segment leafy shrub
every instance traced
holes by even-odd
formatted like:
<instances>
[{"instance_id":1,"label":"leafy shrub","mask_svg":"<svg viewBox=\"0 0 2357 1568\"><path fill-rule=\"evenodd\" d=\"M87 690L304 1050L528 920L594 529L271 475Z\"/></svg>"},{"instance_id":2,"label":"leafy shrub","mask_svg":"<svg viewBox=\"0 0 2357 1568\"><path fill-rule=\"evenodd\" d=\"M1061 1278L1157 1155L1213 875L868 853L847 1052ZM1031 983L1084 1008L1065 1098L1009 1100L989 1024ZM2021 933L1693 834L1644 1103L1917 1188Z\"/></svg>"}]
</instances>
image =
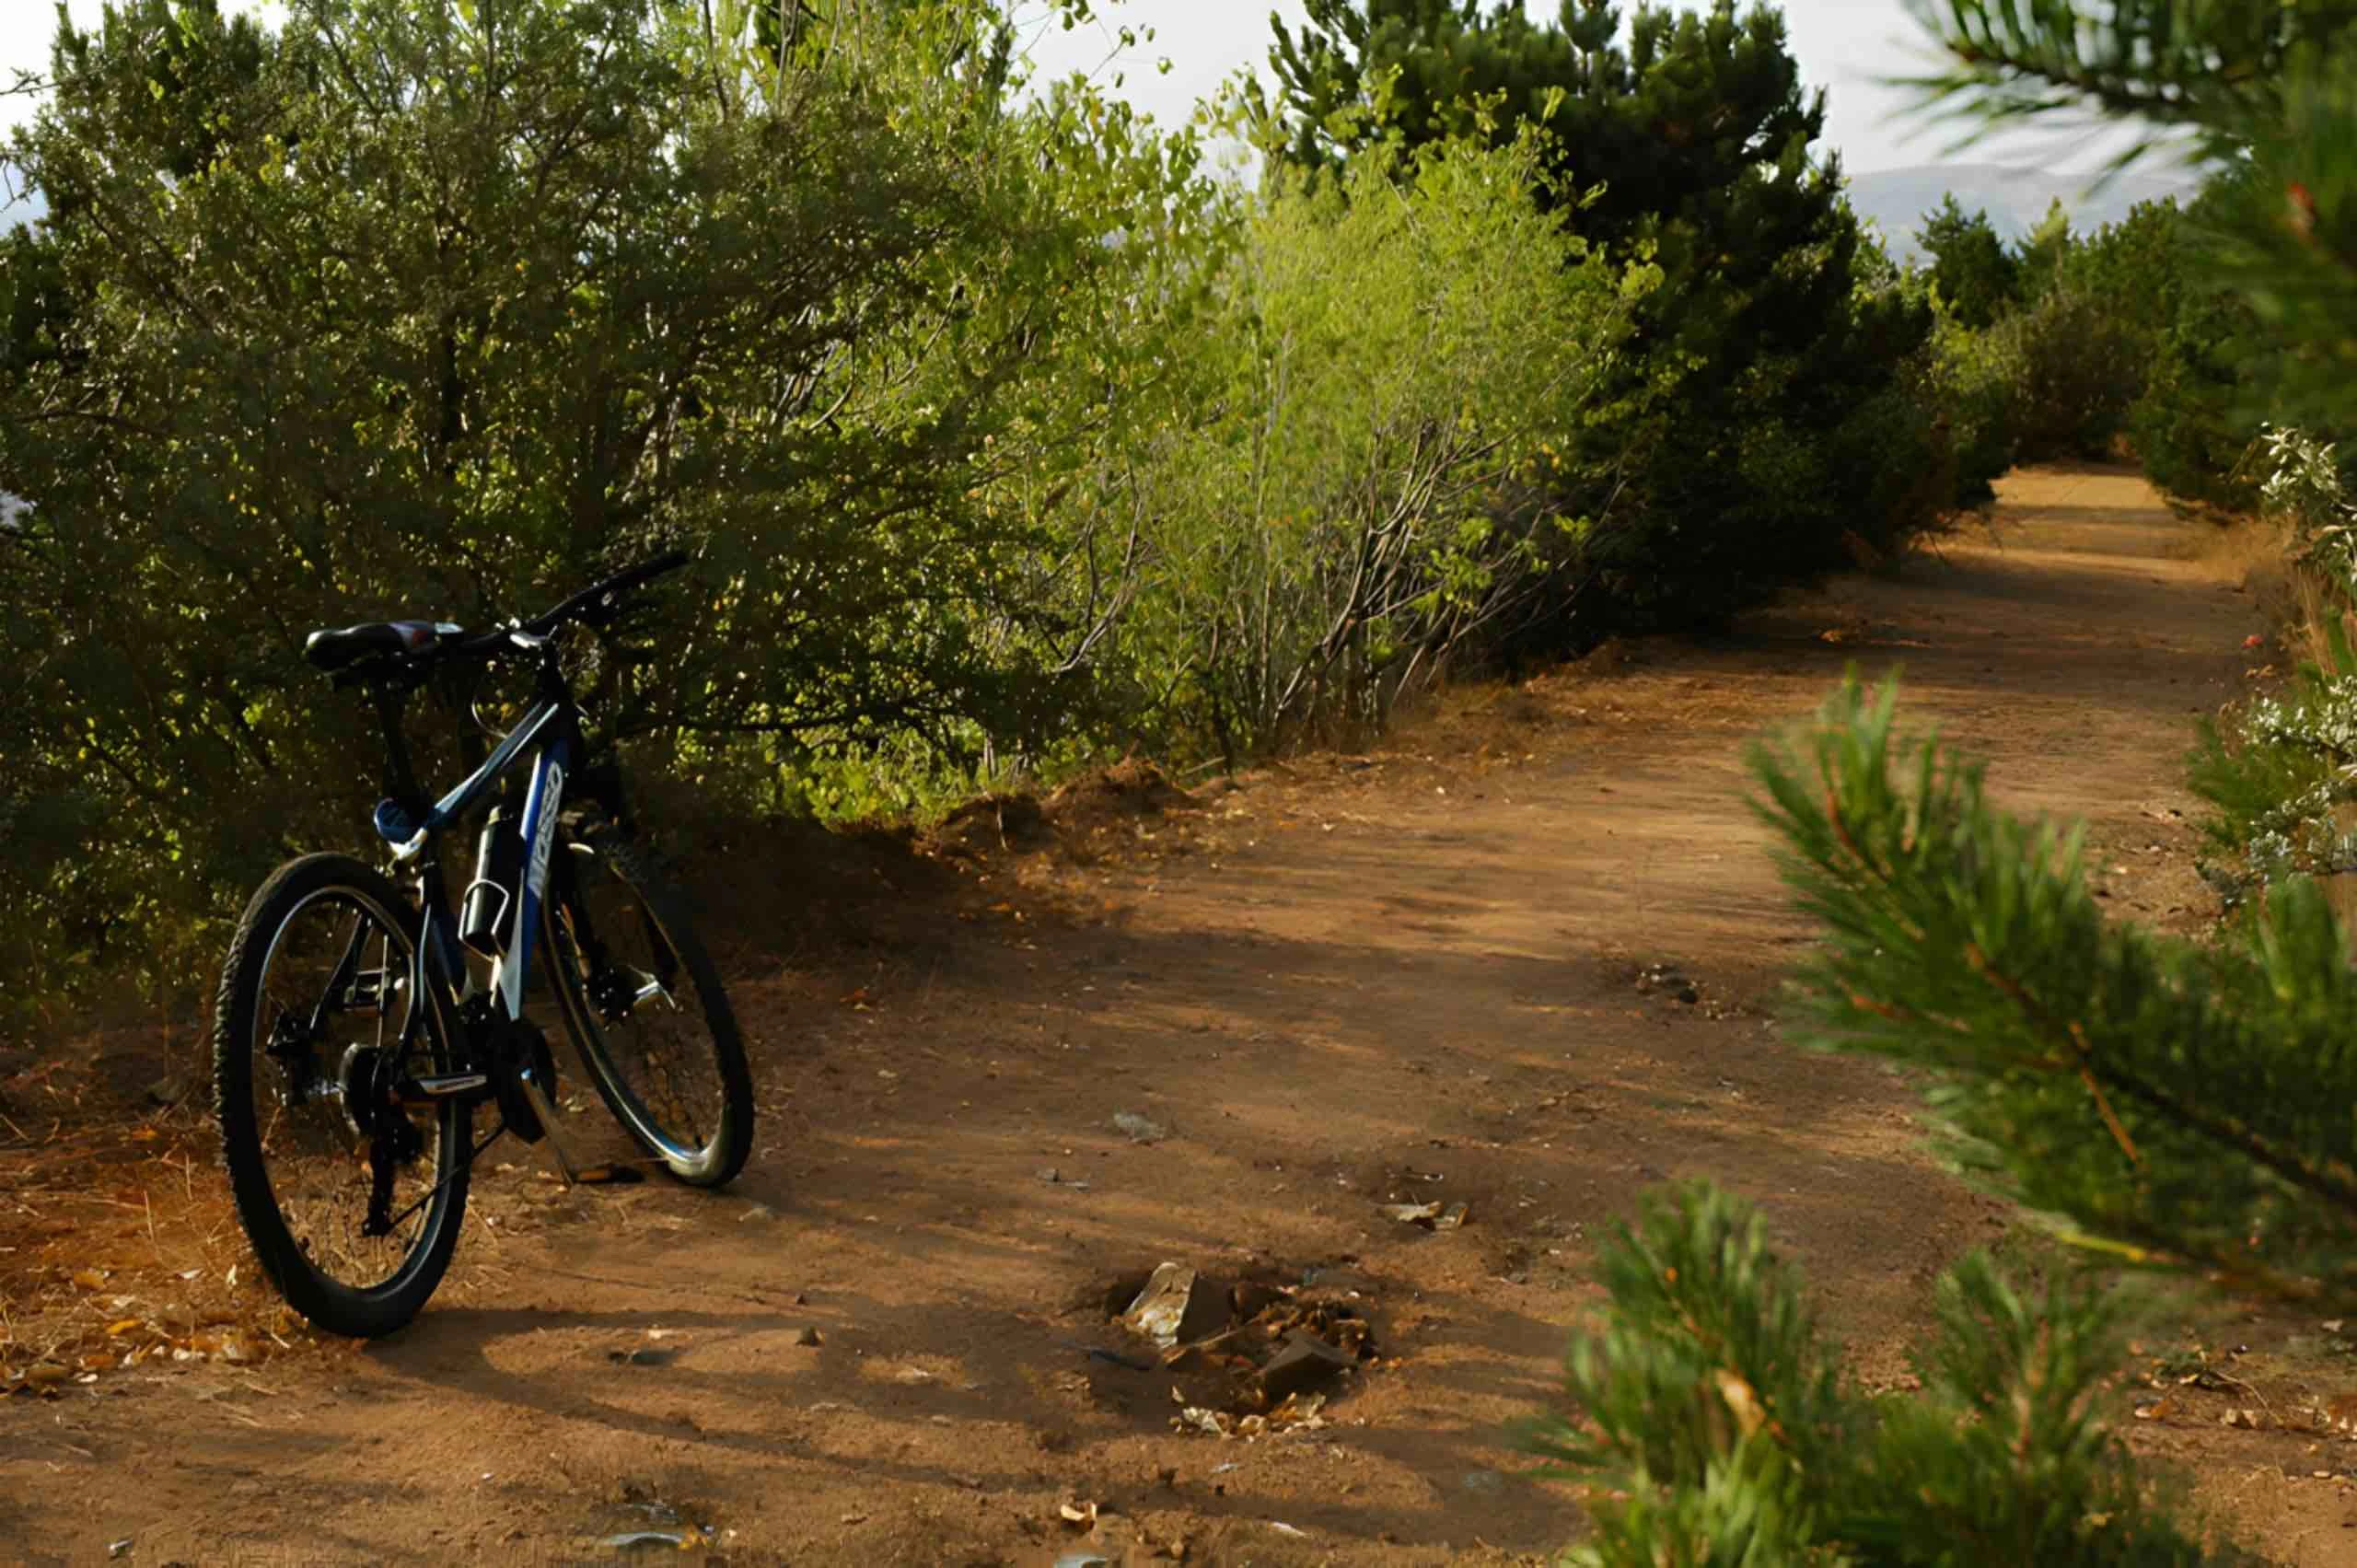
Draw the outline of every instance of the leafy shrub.
<instances>
[{"instance_id":1,"label":"leafy shrub","mask_svg":"<svg viewBox=\"0 0 2357 1568\"><path fill-rule=\"evenodd\" d=\"M2357 830L2347 819L2357 803L2357 651L2350 645L2348 611L2357 603L2357 508L2347 500L2334 447L2298 431L2270 427L2251 452L2265 518L2282 530L2286 556L2307 588L2310 640L2319 656L2303 663L2286 687L2247 702L2227 722L2203 721L2190 769L2191 787L2213 807L2203 827L2212 844L2229 857L2212 876L2232 901L2239 902L2258 888L2293 875L2333 877L2357 872Z\"/></svg>"},{"instance_id":2,"label":"leafy shrub","mask_svg":"<svg viewBox=\"0 0 2357 1568\"><path fill-rule=\"evenodd\" d=\"M1228 756L1341 726L1377 724L1402 684L1433 675L1453 649L1482 650L1530 612L1551 555L1576 541L1581 523L1557 510L1546 482L1583 408L1613 367L1632 300L1651 283L1647 269L1617 273L1534 198L1543 177L1536 135L1499 148L1452 139L1409 155L1370 151L1333 180L1276 171L1256 206L1199 343L1205 402L1172 410L1173 424L1149 439L1132 498L1145 522L1146 568L1122 646L1134 679L1167 689L1134 700L1179 745L1207 743Z\"/></svg>"},{"instance_id":3,"label":"leafy shrub","mask_svg":"<svg viewBox=\"0 0 2357 1568\"><path fill-rule=\"evenodd\" d=\"M2007 361L2016 378L2011 410L2018 435L2016 459L2034 462L2061 458L2097 459L2109 457L2132 405L2142 394L2147 360L2136 333L2121 317L2117 301L2059 285L1991 328L1997 355Z\"/></svg>"},{"instance_id":4,"label":"leafy shrub","mask_svg":"<svg viewBox=\"0 0 2357 1568\"><path fill-rule=\"evenodd\" d=\"M60 31L54 96L6 151L49 202L49 219L1 255L10 331L0 365L0 473L31 505L0 541L0 655L17 674L0 712L6 946L52 983L81 965L133 963L183 985L226 905L292 844L334 842L366 817L375 740L295 657L307 628L406 611L473 623L531 607L669 540L697 549L693 585L663 594L641 635L603 645L593 706L610 734L713 777L912 736L941 756L1056 741L1085 715L1100 520L1057 511L1061 490L1167 378L1223 218L1193 151L1075 87L1015 102L1004 21L989 3L845 5L788 42L736 12L737 34L688 26L668 0L545 0L479 9L392 0L320 0L269 30L198 6L125 0L95 32Z\"/></svg>"},{"instance_id":5,"label":"leafy shrub","mask_svg":"<svg viewBox=\"0 0 2357 1568\"><path fill-rule=\"evenodd\" d=\"M2081 239L2054 214L2014 257L2009 295L1984 277L1978 285L1987 299L1980 309L1950 305L1942 269L1988 268L1978 232L1944 209L1925 231L1939 234L1951 254L1927 270L1943 308L1935 352L1944 402L1952 423L1957 454L1958 499L1969 504L1988 499L1991 482L2017 461L2112 458L2150 389L2155 363L2176 308L2180 225L2174 204L2145 203L2122 221Z\"/></svg>"},{"instance_id":6,"label":"leafy shrub","mask_svg":"<svg viewBox=\"0 0 2357 1568\"><path fill-rule=\"evenodd\" d=\"M1550 612L1518 641L1533 652L1574 650L1616 629L1713 621L1794 580L1856 560L1858 541L1886 547L1929 520L1945 498L1918 503L1921 475L1939 466L1936 416L1922 411L1929 305L1898 282L1842 198L1839 165L1810 151L1823 126L1822 97L1805 91L1775 8L1721 0L1693 10L1643 5L1597 0L1536 22L1520 5L1434 0L1314 0L1303 29L1278 28L1275 59L1291 161L1315 169L1344 165L1394 141L1411 146L1451 135L1509 142L1531 123L1545 127L1573 230L1620 261L1652 261L1661 279L1636 307L1632 341L1560 470L1557 509L1594 523L1559 568Z\"/></svg>"},{"instance_id":7,"label":"leafy shrub","mask_svg":"<svg viewBox=\"0 0 2357 1568\"><path fill-rule=\"evenodd\" d=\"M1978 505L1994 499L1993 482L2014 467L2021 444L2019 403L2026 375L2017 337L1974 330L1944 314L1933 339L1932 371L1939 402L1948 421L1955 457L1955 498L1958 505Z\"/></svg>"},{"instance_id":8,"label":"leafy shrub","mask_svg":"<svg viewBox=\"0 0 2357 1568\"><path fill-rule=\"evenodd\" d=\"M2161 334L2144 391L2128 414L2127 428L2147 476L2168 494L2182 501L2229 510L2246 510L2257 503L2257 488L2243 461L2260 424L2247 410L2244 347L2253 325L2246 304L2215 290L2188 291L2177 317Z\"/></svg>"}]
</instances>

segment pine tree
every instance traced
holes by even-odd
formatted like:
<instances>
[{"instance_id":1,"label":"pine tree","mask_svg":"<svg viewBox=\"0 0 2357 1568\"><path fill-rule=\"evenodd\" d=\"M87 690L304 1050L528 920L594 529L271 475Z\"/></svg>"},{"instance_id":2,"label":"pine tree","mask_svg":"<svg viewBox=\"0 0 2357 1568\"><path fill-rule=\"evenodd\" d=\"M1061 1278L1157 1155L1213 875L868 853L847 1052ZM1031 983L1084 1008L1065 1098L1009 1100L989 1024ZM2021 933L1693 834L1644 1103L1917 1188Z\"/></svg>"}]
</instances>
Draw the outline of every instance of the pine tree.
<instances>
[{"instance_id":1,"label":"pine tree","mask_svg":"<svg viewBox=\"0 0 2357 1568\"><path fill-rule=\"evenodd\" d=\"M2209 279L2244 300L2267 332L2253 343L2247 412L2287 424L2338 430L2350 417L2348 389L2357 369L2357 6L2344 0L2287 5L2214 4L2189 6L2177 0L2021 6L2003 0L1945 0L1920 7L1954 65L1922 84L1952 113L2002 125L2088 110L2142 128L2128 160L2176 149L2197 155L2229 176L2213 182L2212 214L2197 229Z\"/></svg>"},{"instance_id":2,"label":"pine tree","mask_svg":"<svg viewBox=\"0 0 2357 1568\"><path fill-rule=\"evenodd\" d=\"M1612 1295L1603 1326L1573 1346L1567 1383L1588 1424L1542 1422L1527 1430L1527 1446L1555 1461L1554 1473L1591 1482L1592 1536L1565 1561L1588 1565L1873 1565L1876 1568L2228 1564L2246 1561L2230 1549L2209 1548L2176 1525L2093 1410L2104 1379L2121 1355L2119 1315L2084 1281L2057 1281L2026 1293L1979 1255L1967 1259L1938 1283L1932 1330L1914 1356L1921 1391L1875 1400L1841 1377L1838 1349L1811 1320L1799 1272L1767 1249L1759 1217L1747 1204L1699 1184L1648 1196L1638 1219L1606 1244L1599 1271Z\"/></svg>"},{"instance_id":3,"label":"pine tree","mask_svg":"<svg viewBox=\"0 0 2357 1568\"><path fill-rule=\"evenodd\" d=\"M1533 22L1515 0L1313 0L1299 30L1276 23L1271 67L1281 88L1287 158L1326 168L1387 138L1416 145L1457 134L1509 139L1533 121L1544 125L1573 230L1618 258L1650 255L1662 279L1639 305L1623 375L1604 401L1622 416L1596 428L1563 509L1573 517L1609 512L1585 559L1624 615L1713 616L1797 574L1849 560L1845 531L1875 536L1903 511L1872 486L1892 465L1874 460L1910 360L1932 330L1928 308L1898 289L1866 286L1874 258L1843 196L1838 158L1812 151L1823 127L1823 96L1805 90L1777 9L1721 0L1699 11L1641 4L1624 15L1617 0L1564 0L1552 22Z\"/></svg>"},{"instance_id":4,"label":"pine tree","mask_svg":"<svg viewBox=\"0 0 2357 1568\"><path fill-rule=\"evenodd\" d=\"M2051 199L2047 213L2023 239L2018 249L2021 294L2035 300L2054 285L2074 245L2067 214L2059 197Z\"/></svg>"},{"instance_id":5,"label":"pine tree","mask_svg":"<svg viewBox=\"0 0 2357 1568\"><path fill-rule=\"evenodd\" d=\"M1826 941L1798 979L1800 1032L1810 1044L1907 1064L1919 1080L1949 1156L1978 1179L2049 1216L2103 1263L2177 1272L2335 1313L2357 1300L2357 982L2344 935L2316 883L2292 876L2242 912L2215 945L2177 941L2107 919L2084 882L2078 833L2011 819L1987 804L1980 770L1931 740L1898 737L1894 687L1870 697L1852 679L1810 728L1754 758L1786 878ZM2035 1309L1984 1259L1967 1257L1943 1280L1922 1397L1877 1408L1842 1391L1831 1353L1798 1315L1796 1292L1736 1207L1704 1191L1655 1202L1603 1262L1614 1305L1604 1328L1574 1347L1567 1380L1588 1424L1552 1423L1534 1440L1599 1484L1588 1561L1611 1563L1925 1562L2144 1563L2201 1562L2205 1549L2171 1526L2089 1410L2105 1371L2117 1362L2116 1313L2092 1285L2066 1286ZM2000 122L2084 106L2182 134L2232 170L2209 199L2197 275L2249 312L2244 386L2282 421L2345 427L2357 314L2357 6L1943 0L1923 9L1956 65L1927 86L1948 103Z\"/></svg>"},{"instance_id":6,"label":"pine tree","mask_svg":"<svg viewBox=\"0 0 2357 1568\"><path fill-rule=\"evenodd\" d=\"M1968 215L1950 192L1938 208L1926 215L1916 239L1930 260L1930 272L1939 294L1958 321L1974 330L1985 329L2020 296L2020 260L2007 249L1983 209Z\"/></svg>"}]
</instances>

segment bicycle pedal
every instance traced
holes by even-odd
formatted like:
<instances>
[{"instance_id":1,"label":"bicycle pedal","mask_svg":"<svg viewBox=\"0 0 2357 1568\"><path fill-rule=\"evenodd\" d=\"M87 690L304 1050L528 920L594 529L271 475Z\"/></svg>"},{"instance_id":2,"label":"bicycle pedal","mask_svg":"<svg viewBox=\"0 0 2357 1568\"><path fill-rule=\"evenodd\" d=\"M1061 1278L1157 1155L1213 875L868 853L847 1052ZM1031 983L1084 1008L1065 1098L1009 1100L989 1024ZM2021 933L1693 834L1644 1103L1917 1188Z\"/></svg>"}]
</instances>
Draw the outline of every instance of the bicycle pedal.
<instances>
[{"instance_id":1,"label":"bicycle pedal","mask_svg":"<svg viewBox=\"0 0 2357 1568\"><path fill-rule=\"evenodd\" d=\"M645 1173L634 1166L616 1163L605 1163L582 1168L575 1173L575 1180L582 1185L625 1185L644 1183L646 1179Z\"/></svg>"}]
</instances>

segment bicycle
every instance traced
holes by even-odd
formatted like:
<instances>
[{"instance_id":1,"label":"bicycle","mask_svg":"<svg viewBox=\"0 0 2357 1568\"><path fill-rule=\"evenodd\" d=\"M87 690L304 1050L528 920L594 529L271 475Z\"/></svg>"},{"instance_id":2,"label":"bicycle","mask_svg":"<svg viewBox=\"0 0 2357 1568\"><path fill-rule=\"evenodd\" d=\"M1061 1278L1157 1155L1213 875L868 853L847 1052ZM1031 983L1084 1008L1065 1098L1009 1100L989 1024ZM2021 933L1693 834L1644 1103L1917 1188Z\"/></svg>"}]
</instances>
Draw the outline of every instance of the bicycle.
<instances>
[{"instance_id":1,"label":"bicycle","mask_svg":"<svg viewBox=\"0 0 2357 1568\"><path fill-rule=\"evenodd\" d=\"M636 845L616 760L587 752L580 710L559 663L556 634L568 624L611 625L629 593L688 561L677 552L620 573L535 619L475 633L438 621L383 621L311 633L304 655L340 689L366 691L383 727L392 793L376 807L374 825L413 891L356 856L317 853L283 864L253 895L231 943L215 1010L215 1100L236 1210L261 1265L292 1307L318 1328L355 1338L378 1338L412 1319L445 1275L458 1239L472 1164L505 1133L547 1144L566 1181L580 1178L556 1132L557 1071L546 1034L525 1016L527 974L544 955L568 1036L604 1102L650 1159L690 1186L717 1188L738 1174L750 1150L754 1106L743 1045L723 986L677 895L657 879ZM528 663L537 671L528 708L470 777L430 805L418 790L401 722L409 696L457 661ZM475 873L452 912L438 853L442 835L483 805L512 773L523 781L520 812L510 784L480 829ZM494 1107L500 1122L477 1143L473 1114Z\"/></svg>"}]
</instances>

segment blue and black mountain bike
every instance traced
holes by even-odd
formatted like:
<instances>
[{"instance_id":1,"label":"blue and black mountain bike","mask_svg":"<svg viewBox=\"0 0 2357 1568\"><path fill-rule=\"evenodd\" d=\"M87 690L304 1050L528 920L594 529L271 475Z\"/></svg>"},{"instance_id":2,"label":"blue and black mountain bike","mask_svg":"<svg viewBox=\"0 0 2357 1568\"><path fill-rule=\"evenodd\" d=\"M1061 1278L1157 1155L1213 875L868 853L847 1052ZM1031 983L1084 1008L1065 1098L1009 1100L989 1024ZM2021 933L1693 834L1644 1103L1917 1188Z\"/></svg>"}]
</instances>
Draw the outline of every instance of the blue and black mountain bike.
<instances>
[{"instance_id":1,"label":"blue and black mountain bike","mask_svg":"<svg viewBox=\"0 0 2357 1568\"><path fill-rule=\"evenodd\" d=\"M556 1130L556 1066L545 1034L525 1016L528 972L544 966L572 1041L602 1098L652 1162L691 1186L718 1187L739 1172L749 1152L754 1111L746 1054L724 989L679 897L656 879L634 842L616 762L586 749L581 714L558 660L557 633L568 624L610 625L632 591L687 561L676 553L621 573L535 620L474 633L440 622L390 621L313 633L305 645L309 662L371 697L384 730L392 789L374 820L410 890L353 855L316 854L283 865L253 896L233 940L216 1006L215 1086L225 1154L238 1215L262 1266L294 1308L324 1330L366 1338L389 1333L416 1315L447 1271L459 1232L471 1162L504 1133L547 1144L568 1178L575 1173ZM530 704L474 774L436 802L419 794L401 725L408 697L456 661L521 663L536 672ZM439 854L442 835L488 804L471 878L452 908ZM498 1123L478 1143L473 1122L479 1108L495 1110Z\"/></svg>"}]
</instances>

